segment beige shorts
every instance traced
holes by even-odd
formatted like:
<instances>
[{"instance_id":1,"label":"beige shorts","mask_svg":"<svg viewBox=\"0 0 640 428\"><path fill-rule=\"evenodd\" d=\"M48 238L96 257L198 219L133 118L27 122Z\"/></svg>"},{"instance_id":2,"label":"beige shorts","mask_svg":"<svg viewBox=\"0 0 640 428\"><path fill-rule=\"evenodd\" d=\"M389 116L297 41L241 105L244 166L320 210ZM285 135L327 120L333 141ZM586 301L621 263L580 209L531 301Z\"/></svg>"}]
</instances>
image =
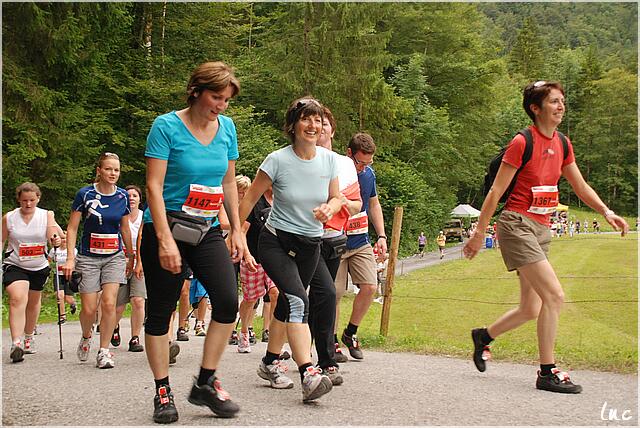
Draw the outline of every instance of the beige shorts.
<instances>
[{"instance_id":1,"label":"beige shorts","mask_svg":"<svg viewBox=\"0 0 640 428\"><path fill-rule=\"evenodd\" d=\"M123 305L129 302L131 297L140 297L146 299L147 297L146 286L144 276L142 278L138 279L135 275L131 275L129 279L126 284L121 284L118 291L117 302L117 306Z\"/></svg>"},{"instance_id":2,"label":"beige shorts","mask_svg":"<svg viewBox=\"0 0 640 428\"><path fill-rule=\"evenodd\" d=\"M353 284L359 287L362 284L367 284L375 286L377 283L377 268L372 247L368 244L352 250L348 250L342 255L335 279L336 293L338 299L344 295L348 286L348 274L350 274Z\"/></svg>"},{"instance_id":3,"label":"beige shorts","mask_svg":"<svg viewBox=\"0 0 640 428\"><path fill-rule=\"evenodd\" d=\"M529 218L523 214L512 211L503 211L499 217L497 224L497 234L500 240L500 249L503 259L508 271L512 271L529 264L548 259L548 254L551 241L551 234L549 228Z\"/></svg>"}]
</instances>

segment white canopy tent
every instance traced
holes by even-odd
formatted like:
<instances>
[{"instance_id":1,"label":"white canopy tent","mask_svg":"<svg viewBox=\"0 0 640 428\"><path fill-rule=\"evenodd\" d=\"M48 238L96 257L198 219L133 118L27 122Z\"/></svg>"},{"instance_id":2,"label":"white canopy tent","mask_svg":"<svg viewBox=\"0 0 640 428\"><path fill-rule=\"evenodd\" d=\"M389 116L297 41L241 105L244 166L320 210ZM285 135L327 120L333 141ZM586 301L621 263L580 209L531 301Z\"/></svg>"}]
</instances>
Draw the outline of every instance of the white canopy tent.
<instances>
[{"instance_id":1,"label":"white canopy tent","mask_svg":"<svg viewBox=\"0 0 640 428\"><path fill-rule=\"evenodd\" d=\"M454 208L454 209L451 213L451 217L458 218L462 217L469 218L478 218L481 212L470 205L466 204L461 204Z\"/></svg>"}]
</instances>

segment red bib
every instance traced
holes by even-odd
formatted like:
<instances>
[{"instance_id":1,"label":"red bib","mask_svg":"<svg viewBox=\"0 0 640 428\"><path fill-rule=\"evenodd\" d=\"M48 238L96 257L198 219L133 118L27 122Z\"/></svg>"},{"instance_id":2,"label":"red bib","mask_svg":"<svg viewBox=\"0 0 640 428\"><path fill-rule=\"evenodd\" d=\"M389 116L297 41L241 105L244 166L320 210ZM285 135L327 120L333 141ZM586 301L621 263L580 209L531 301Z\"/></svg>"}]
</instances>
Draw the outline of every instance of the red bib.
<instances>
[{"instance_id":1,"label":"red bib","mask_svg":"<svg viewBox=\"0 0 640 428\"><path fill-rule=\"evenodd\" d=\"M531 188L533 196L531 205L527 211L536 214L549 214L555 211L559 202L558 193L558 188L555 186L535 186Z\"/></svg>"},{"instance_id":2,"label":"red bib","mask_svg":"<svg viewBox=\"0 0 640 428\"><path fill-rule=\"evenodd\" d=\"M222 186L212 187L195 184L190 184L190 192L182 207L182 211L194 216L205 217L216 217L223 203L224 197Z\"/></svg>"},{"instance_id":3,"label":"red bib","mask_svg":"<svg viewBox=\"0 0 640 428\"><path fill-rule=\"evenodd\" d=\"M33 260L44 256L45 250L45 243L19 243L19 249L18 254L21 261Z\"/></svg>"},{"instance_id":4,"label":"red bib","mask_svg":"<svg viewBox=\"0 0 640 428\"><path fill-rule=\"evenodd\" d=\"M91 233L90 242L90 252L94 254L112 254L116 253L119 249L119 238L118 234L103 234Z\"/></svg>"},{"instance_id":5,"label":"red bib","mask_svg":"<svg viewBox=\"0 0 640 428\"><path fill-rule=\"evenodd\" d=\"M368 231L368 217L366 211L363 211L359 213L352 216L348 219L346 231L347 235L357 235L369 232Z\"/></svg>"}]
</instances>

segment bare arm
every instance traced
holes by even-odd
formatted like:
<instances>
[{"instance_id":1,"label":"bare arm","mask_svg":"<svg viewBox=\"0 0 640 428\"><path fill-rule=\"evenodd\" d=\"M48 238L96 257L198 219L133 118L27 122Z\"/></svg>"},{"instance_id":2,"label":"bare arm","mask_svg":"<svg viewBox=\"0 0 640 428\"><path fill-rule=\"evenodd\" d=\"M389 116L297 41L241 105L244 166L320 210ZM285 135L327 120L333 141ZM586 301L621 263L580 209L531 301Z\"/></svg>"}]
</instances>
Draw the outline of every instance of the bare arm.
<instances>
[{"instance_id":1,"label":"bare arm","mask_svg":"<svg viewBox=\"0 0 640 428\"><path fill-rule=\"evenodd\" d=\"M126 276L128 277L131 272L132 272L133 268L134 257L135 257L132 244L132 239L131 232L129 224L129 215L125 215L121 218L120 227L120 231L126 250L126 254L128 254L128 258L126 266Z\"/></svg>"},{"instance_id":2,"label":"bare arm","mask_svg":"<svg viewBox=\"0 0 640 428\"><path fill-rule=\"evenodd\" d=\"M229 221L230 227L229 238L231 259L235 264L243 258L245 251L248 253L245 236L242 232L242 228L243 222L240 221L238 211L238 198L237 187L235 179L235 161L229 160L228 167L222 183L224 195L224 207Z\"/></svg>"},{"instance_id":3,"label":"bare arm","mask_svg":"<svg viewBox=\"0 0 640 428\"><path fill-rule=\"evenodd\" d=\"M327 222L333 215L341 210L347 199L339 192L339 184L337 176L329 182L329 193L328 202L320 205L313 210L316 218L323 223Z\"/></svg>"},{"instance_id":4,"label":"bare arm","mask_svg":"<svg viewBox=\"0 0 640 428\"><path fill-rule=\"evenodd\" d=\"M182 265L181 256L179 250L171 233L166 216L166 208L162 194L164 181L166 175L167 161L153 158L146 157L146 163L147 167L146 182L147 201L151 214L159 248L158 252L161 266L172 273L176 274L180 273Z\"/></svg>"},{"instance_id":5,"label":"bare arm","mask_svg":"<svg viewBox=\"0 0 640 428\"><path fill-rule=\"evenodd\" d=\"M134 273L137 278L140 279L143 277L143 268L141 260L140 250L142 241L143 226L141 226L138 231L138 234L136 240L136 261L134 269Z\"/></svg>"},{"instance_id":6,"label":"bare arm","mask_svg":"<svg viewBox=\"0 0 640 428\"><path fill-rule=\"evenodd\" d=\"M498 202L508 187L516 173L517 168L502 161L494 182L485 199L481 208L481 212L474 233L464 246L463 252L467 258L472 259L478 253L481 248L485 231L491 218L495 212Z\"/></svg>"},{"instance_id":7,"label":"bare arm","mask_svg":"<svg viewBox=\"0 0 640 428\"><path fill-rule=\"evenodd\" d=\"M383 214L380 202L378 196L370 197L369 203L368 216L370 218L376 232L378 238L376 244L375 244L378 250L378 254L384 256L387 251L387 240L385 231Z\"/></svg>"},{"instance_id":8,"label":"bare arm","mask_svg":"<svg viewBox=\"0 0 640 428\"><path fill-rule=\"evenodd\" d=\"M576 163L572 162L571 164L565 166L562 170L562 174L567 180L578 197L590 207L603 215L608 223L617 231L621 230L621 236L625 236L628 232L629 227L626 221L621 217L617 215L606 206L595 191L584 179Z\"/></svg>"},{"instance_id":9,"label":"bare arm","mask_svg":"<svg viewBox=\"0 0 640 428\"><path fill-rule=\"evenodd\" d=\"M75 267L75 253L74 251L76 244L78 228L81 218L82 213L79 211L72 211L69 220L67 227L67 260L63 268L63 272L66 278L70 279L73 271Z\"/></svg>"},{"instance_id":10,"label":"bare arm","mask_svg":"<svg viewBox=\"0 0 640 428\"><path fill-rule=\"evenodd\" d=\"M7 221L7 214L5 214L2 218L2 247L4 250L4 247L8 238Z\"/></svg>"},{"instance_id":11,"label":"bare arm","mask_svg":"<svg viewBox=\"0 0 640 428\"><path fill-rule=\"evenodd\" d=\"M239 205L239 220L244 222L260 197L272 184L271 178L262 170L258 170L255 178Z\"/></svg>"}]
</instances>

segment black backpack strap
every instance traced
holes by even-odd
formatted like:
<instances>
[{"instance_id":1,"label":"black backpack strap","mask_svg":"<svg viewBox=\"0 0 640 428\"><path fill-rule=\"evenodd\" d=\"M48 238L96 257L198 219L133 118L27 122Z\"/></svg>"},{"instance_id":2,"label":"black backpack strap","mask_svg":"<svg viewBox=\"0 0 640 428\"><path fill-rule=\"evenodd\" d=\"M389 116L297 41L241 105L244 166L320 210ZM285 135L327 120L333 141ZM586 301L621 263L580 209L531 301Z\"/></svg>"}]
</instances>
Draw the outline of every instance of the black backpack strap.
<instances>
[{"instance_id":1,"label":"black backpack strap","mask_svg":"<svg viewBox=\"0 0 640 428\"><path fill-rule=\"evenodd\" d=\"M569 153L568 143L565 135L559 131L557 131L557 133L562 143L563 149L563 159L566 159Z\"/></svg>"},{"instance_id":2,"label":"black backpack strap","mask_svg":"<svg viewBox=\"0 0 640 428\"><path fill-rule=\"evenodd\" d=\"M519 170L523 169L527 162L531 159L532 155L533 147L533 137L530 129L528 127L517 132L525 137L525 147L522 158L522 163Z\"/></svg>"}]
</instances>

